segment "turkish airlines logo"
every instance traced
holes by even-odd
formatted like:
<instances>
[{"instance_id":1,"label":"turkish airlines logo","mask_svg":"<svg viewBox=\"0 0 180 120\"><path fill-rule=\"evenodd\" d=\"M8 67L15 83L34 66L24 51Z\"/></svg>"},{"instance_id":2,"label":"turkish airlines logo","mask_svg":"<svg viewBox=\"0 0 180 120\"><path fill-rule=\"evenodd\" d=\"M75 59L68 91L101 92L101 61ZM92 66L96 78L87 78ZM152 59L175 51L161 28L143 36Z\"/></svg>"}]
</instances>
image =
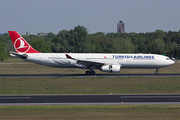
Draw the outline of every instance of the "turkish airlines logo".
<instances>
[{"instance_id":1,"label":"turkish airlines logo","mask_svg":"<svg viewBox=\"0 0 180 120\"><path fill-rule=\"evenodd\" d=\"M25 53L30 49L30 45L21 37L15 40L17 41L14 42L14 46L17 52L24 53Z\"/></svg>"}]
</instances>

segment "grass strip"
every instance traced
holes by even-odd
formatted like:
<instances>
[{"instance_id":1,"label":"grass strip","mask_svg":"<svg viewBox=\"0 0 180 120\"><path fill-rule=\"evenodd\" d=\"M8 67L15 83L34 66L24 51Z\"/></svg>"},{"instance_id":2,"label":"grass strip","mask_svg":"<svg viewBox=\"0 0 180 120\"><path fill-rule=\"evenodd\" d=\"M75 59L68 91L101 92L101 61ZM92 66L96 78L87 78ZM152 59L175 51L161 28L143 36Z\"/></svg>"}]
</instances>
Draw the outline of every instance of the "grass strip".
<instances>
[{"instance_id":1,"label":"grass strip","mask_svg":"<svg viewBox=\"0 0 180 120\"><path fill-rule=\"evenodd\" d=\"M85 78L1 78L0 81L0 95L25 95L54 94L107 94L111 94L109 93L116 94L180 94L180 78L178 77L156 77L150 78L152 77L145 78L147 77L125 77L127 78L122 77L116 78L97 77L93 77L91 78L87 77Z\"/></svg>"},{"instance_id":2,"label":"grass strip","mask_svg":"<svg viewBox=\"0 0 180 120\"><path fill-rule=\"evenodd\" d=\"M180 105L105 105L95 106L93 105L87 106L63 105L65 106L1 106L0 109L0 119L11 119L15 120L20 119L44 119L42 120L51 119L66 119L64 120L72 119L76 119L80 120L85 119L94 119L96 120L101 119L105 120L116 119L130 119L128 120L135 119L156 119L160 120L167 119L179 119L180 117L179 112L180 114Z\"/></svg>"}]
</instances>

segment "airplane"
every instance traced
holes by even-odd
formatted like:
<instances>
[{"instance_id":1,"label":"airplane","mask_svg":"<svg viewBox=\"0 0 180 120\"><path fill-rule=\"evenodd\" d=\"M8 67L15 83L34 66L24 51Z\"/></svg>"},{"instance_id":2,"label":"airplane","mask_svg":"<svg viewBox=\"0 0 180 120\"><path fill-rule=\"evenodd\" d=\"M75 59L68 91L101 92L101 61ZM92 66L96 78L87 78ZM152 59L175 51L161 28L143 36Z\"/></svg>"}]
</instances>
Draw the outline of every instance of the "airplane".
<instances>
[{"instance_id":1,"label":"airplane","mask_svg":"<svg viewBox=\"0 0 180 120\"><path fill-rule=\"evenodd\" d=\"M166 67L171 65L175 62L169 58L169 57L161 55L155 54L141 54L143 53L137 54L128 54L122 53L124 54L118 53L85 53L42 53L38 51L31 47L25 39L16 31L8 31L8 32L13 43L14 49L15 47L16 52L10 52L11 56L20 58L30 62L43 65L52 67L67 68L76 68L89 69L89 71L85 71L87 75L92 75L96 74L94 70L94 69L98 69L104 72L111 72L116 73L120 72L121 67L122 68L141 68L156 69L155 74L156 74L160 73L158 72L159 68Z\"/></svg>"}]
</instances>

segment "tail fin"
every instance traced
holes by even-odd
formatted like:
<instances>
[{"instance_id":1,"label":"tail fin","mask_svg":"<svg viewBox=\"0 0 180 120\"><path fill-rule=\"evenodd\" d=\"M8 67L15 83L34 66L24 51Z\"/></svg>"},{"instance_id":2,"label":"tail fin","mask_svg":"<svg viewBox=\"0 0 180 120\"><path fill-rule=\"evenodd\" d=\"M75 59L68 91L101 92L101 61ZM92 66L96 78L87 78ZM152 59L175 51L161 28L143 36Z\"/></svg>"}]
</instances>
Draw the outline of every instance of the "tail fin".
<instances>
[{"instance_id":1,"label":"tail fin","mask_svg":"<svg viewBox=\"0 0 180 120\"><path fill-rule=\"evenodd\" d=\"M11 39L13 43L15 49L17 53L41 53L37 51L30 46L26 41L18 32L14 31L8 31Z\"/></svg>"}]
</instances>

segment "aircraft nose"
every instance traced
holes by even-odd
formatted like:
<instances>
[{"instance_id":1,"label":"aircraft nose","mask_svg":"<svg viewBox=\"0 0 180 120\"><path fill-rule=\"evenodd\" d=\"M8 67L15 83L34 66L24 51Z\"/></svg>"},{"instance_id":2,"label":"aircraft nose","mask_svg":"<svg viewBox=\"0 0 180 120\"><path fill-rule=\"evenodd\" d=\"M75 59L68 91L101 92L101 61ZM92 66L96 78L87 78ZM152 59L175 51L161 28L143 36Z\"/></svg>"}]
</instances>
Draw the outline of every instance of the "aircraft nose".
<instances>
[{"instance_id":1,"label":"aircraft nose","mask_svg":"<svg viewBox=\"0 0 180 120\"><path fill-rule=\"evenodd\" d=\"M175 63L172 59L171 61L171 65Z\"/></svg>"}]
</instances>

